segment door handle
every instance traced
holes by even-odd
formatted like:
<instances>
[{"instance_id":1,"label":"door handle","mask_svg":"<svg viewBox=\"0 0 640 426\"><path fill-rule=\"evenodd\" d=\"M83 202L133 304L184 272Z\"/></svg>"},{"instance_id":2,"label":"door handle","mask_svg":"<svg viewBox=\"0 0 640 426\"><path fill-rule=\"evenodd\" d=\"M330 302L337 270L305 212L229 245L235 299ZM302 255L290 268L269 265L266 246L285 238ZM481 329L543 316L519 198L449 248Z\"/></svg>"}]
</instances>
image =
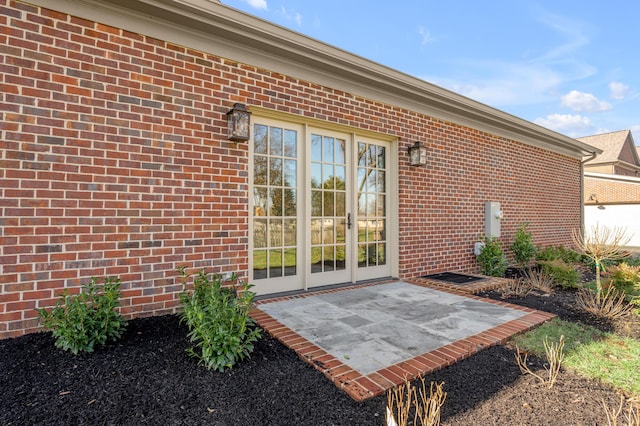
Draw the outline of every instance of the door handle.
<instances>
[{"instance_id":1,"label":"door handle","mask_svg":"<svg viewBox=\"0 0 640 426\"><path fill-rule=\"evenodd\" d=\"M347 216L347 229L351 229L352 222L351 221L351 213L348 213Z\"/></svg>"}]
</instances>

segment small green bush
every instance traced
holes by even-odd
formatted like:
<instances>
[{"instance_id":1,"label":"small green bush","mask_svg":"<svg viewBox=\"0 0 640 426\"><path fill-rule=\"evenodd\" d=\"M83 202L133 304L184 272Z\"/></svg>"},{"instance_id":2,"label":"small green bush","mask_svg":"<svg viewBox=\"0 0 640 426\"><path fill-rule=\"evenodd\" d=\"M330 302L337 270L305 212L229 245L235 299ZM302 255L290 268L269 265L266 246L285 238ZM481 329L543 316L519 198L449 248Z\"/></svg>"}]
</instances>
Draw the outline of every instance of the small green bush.
<instances>
[{"instance_id":1,"label":"small green bush","mask_svg":"<svg viewBox=\"0 0 640 426\"><path fill-rule=\"evenodd\" d=\"M532 234L527 229L528 223L523 223L516 232L514 241L510 248L513 253L515 261L522 269L526 268L527 264L536 256L536 248L532 241Z\"/></svg>"},{"instance_id":2,"label":"small green bush","mask_svg":"<svg viewBox=\"0 0 640 426\"><path fill-rule=\"evenodd\" d=\"M542 266L542 270L546 273L550 275L555 283L564 289L577 288L579 287L580 274L573 264L568 263L561 259L557 259L550 261L539 261L538 263Z\"/></svg>"},{"instance_id":3,"label":"small green bush","mask_svg":"<svg viewBox=\"0 0 640 426\"><path fill-rule=\"evenodd\" d=\"M207 368L222 371L233 366L239 361L248 357L253 350L253 343L257 341L261 334L261 330L256 326L249 313L255 294L249 290L252 286L244 282L240 283L241 287L239 292L223 287L221 277L215 274L208 275L203 269L193 279L194 290L190 292L186 290L186 282L188 278L184 268L179 269L185 283L185 289L180 297L184 310L181 316L181 322L185 322L190 330L188 336L194 345L187 350L189 354L199 359Z\"/></svg>"},{"instance_id":4,"label":"small green bush","mask_svg":"<svg viewBox=\"0 0 640 426\"><path fill-rule=\"evenodd\" d=\"M581 254L571 249L567 249L559 244L558 246L548 246L541 249L538 247L536 255L536 260L541 261L552 261L560 259L566 263L578 263L583 261Z\"/></svg>"},{"instance_id":5,"label":"small green bush","mask_svg":"<svg viewBox=\"0 0 640 426\"><path fill-rule=\"evenodd\" d=\"M608 270L608 278L607 283L615 286L620 291L627 293L636 291L640 291L640 266L632 266L624 262L617 265L611 266Z\"/></svg>"},{"instance_id":6,"label":"small green bush","mask_svg":"<svg viewBox=\"0 0 640 426\"><path fill-rule=\"evenodd\" d=\"M500 242L496 239L489 237L485 237L484 242L485 244L477 258L478 263L481 265L482 275L503 277L508 264L506 256L503 251Z\"/></svg>"},{"instance_id":7,"label":"small green bush","mask_svg":"<svg viewBox=\"0 0 640 426\"><path fill-rule=\"evenodd\" d=\"M640 315L640 266L629 265L626 261L614 266L610 267L608 271L608 275L604 285L612 285L620 292L625 295L625 299L633 305L634 305L634 312Z\"/></svg>"},{"instance_id":8,"label":"small green bush","mask_svg":"<svg viewBox=\"0 0 640 426\"><path fill-rule=\"evenodd\" d=\"M70 295L65 292L56 303L54 308L49 312L45 309L36 309L45 329L51 330L56 340L55 345L61 349L70 351L75 354L79 352L93 352L95 348L118 340L122 335L126 326L126 321L115 308L120 305L119 300L121 294L119 290L121 284L119 279L111 277L104 279L104 284L99 285L97 278L92 278L89 284L82 286L80 293L76 295Z\"/></svg>"}]
</instances>

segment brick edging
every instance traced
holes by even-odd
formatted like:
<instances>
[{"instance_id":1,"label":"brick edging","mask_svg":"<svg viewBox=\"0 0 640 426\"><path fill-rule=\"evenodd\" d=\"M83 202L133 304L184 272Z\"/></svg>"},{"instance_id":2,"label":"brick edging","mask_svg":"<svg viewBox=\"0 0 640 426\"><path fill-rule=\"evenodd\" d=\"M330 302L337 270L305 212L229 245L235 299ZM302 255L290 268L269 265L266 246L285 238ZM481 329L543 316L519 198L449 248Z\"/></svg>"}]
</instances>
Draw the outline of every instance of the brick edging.
<instances>
[{"instance_id":1,"label":"brick edging","mask_svg":"<svg viewBox=\"0 0 640 426\"><path fill-rule=\"evenodd\" d=\"M512 336L525 332L553 318L557 315L503 302L483 298L447 288L437 288L438 290L525 312L524 316L420 355L366 375L361 374L342 361L306 339L258 308L259 305L274 302L308 297L312 295L336 292L363 286L350 286L345 288L326 290L316 293L281 297L258 301L251 311L251 316L266 332L297 353L300 359L308 363L321 372L339 388L343 390L355 401L361 401L384 394L390 388L429 374L469 357L488 347L506 343ZM408 280L403 282L426 287L431 287L430 283L426 283L421 280ZM365 286L381 284L376 282Z\"/></svg>"}]
</instances>

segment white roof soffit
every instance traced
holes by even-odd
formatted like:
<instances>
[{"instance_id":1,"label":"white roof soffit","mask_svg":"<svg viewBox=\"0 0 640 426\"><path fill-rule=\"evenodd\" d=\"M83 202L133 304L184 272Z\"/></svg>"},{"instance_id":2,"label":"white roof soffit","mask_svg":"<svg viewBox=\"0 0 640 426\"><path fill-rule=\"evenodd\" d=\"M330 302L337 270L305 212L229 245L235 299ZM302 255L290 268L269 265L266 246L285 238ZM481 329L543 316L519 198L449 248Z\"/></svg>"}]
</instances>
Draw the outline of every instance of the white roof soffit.
<instances>
[{"instance_id":1,"label":"white roof soffit","mask_svg":"<svg viewBox=\"0 0 640 426\"><path fill-rule=\"evenodd\" d=\"M580 159L601 151L586 144L416 78L287 29L211 0L26 0L27 2L182 45L236 61L256 66L315 83L473 128Z\"/></svg>"}]
</instances>

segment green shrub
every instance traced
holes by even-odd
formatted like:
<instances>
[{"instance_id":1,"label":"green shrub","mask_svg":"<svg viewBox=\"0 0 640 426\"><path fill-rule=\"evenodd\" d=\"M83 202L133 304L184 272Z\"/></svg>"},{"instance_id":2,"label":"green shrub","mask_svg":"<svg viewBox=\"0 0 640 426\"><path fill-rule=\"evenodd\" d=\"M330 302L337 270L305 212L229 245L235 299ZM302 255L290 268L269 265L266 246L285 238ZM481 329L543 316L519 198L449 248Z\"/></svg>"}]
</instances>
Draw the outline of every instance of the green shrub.
<instances>
[{"instance_id":1,"label":"green shrub","mask_svg":"<svg viewBox=\"0 0 640 426\"><path fill-rule=\"evenodd\" d=\"M527 231L528 223L523 223L516 232L514 241L510 248L513 253L515 261L523 270L527 265L536 255L536 248L532 241L532 233Z\"/></svg>"},{"instance_id":2,"label":"green shrub","mask_svg":"<svg viewBox=\"0 0 640 426\"><path fill-rule=\"evenodd\" d=\"M624 262L617 265L611 266L608 270L608 283L615 286L618 290L627 293L632 292L635 290L640 291L640 266L632 266Z\"/></svg>"},{"instance_id":3,"label":"green shrub","mask_svg":"<svg viewBox=\"0 0 640 426\"><path fill-rule=\"evenodd\" d=\"M55 345L64 350L68 350L75 354L81 351L86 352L93 352L95 347L102 346L119 339L122 335L126 326L126 321L115 308L120 305L119 300L121 294L119 290L121 284L119 279L112 277L104 279L104 284L99 286L97 278L92 278L89 284L82 286L80 293L76 295L69 295L65 292L56 303L54 308L49 312L44 309L36 309L39 316L45 328L51 330L56 340Z\"/></svg>"},{"instance_id":4,"label":"green shrub","mask_svg":"<svg viewBox=\"0 0 640 426\"><path fill-rule=\"evenodd\" d=\"M634 312L640 313L640 284L640 266L629 265L626 261L617 265L610 267L608 271L608 276L605 282L606 285L612 285L620 292L625 295L626 300L636 307Z\"/></svg>"},{"instance_id":5,"label":"green shrub","mask_svg":"<svg viewBox=\"0 0 640 426\"><path fill-rule=\"evenodd\" d=\"M499 277L504 276L508 264L506 256L503 252L500 242L492 237L485 237L484 243L485 244L477 258L478 263L480 264L483 275L492 276L497 276Z\"/></svg>"},{"instance_id":6,"label":"green shrub","mask_svg":"<svg viewBox=\"0 0 640 426\"><path fill-rule=\"evenodd\" d=\"M564 289L575 288L579 287L580 274L573 264L568 263L561 259L555 259L557 260L545 261L539 261L538 263L542 266L542 270L546 273L550 275L555 283Z\"/></svg>"},{"instance_id":7,"label":"green shrub","mask_svg":"<svg viewBox=\"0 0 640 426\"><path fill-rule=\"evenodd\" d=\"M625 263L630 266L640 266L640 255L634 255L624 259L624 263Z\"/></svg>"},{"instance_id":8,"label":"green shrub","mask_svg":"<svg viewBox=\"0 0 640 426\"><path fill-rule=\"evenodd\" d=\"M541 261L552 261L560 259L566 263L578 263L583 261L582 255L574 250L570 249L567 249L560 245L557 246L548 246L541 249L538 247L536 255L536 260Z\"/></svg>"},{"instance_id":9,"label":"green shrub","mask_svg":"<svg viewBox=\"0 0 640 426\"><path fill-rule=\"evenodd\" d=\"M250 356L253 349L253 344L260 337L261 331L255 324L249 313L255 293L248 290L253 287L242 281L239 293L232 289L223 287L221 277L215 274L207 275L203 269L193 279L194 290L190 292L186 290L187 275L184 268L178 269L185 282L185 289L180 297L184 310L181 316L181 321L186 323L189 329L188 337L194 345L187 350L189 354L199 359L207 368L222 371L233 366L239 361Z\"/></svg>"}]
</instances>

